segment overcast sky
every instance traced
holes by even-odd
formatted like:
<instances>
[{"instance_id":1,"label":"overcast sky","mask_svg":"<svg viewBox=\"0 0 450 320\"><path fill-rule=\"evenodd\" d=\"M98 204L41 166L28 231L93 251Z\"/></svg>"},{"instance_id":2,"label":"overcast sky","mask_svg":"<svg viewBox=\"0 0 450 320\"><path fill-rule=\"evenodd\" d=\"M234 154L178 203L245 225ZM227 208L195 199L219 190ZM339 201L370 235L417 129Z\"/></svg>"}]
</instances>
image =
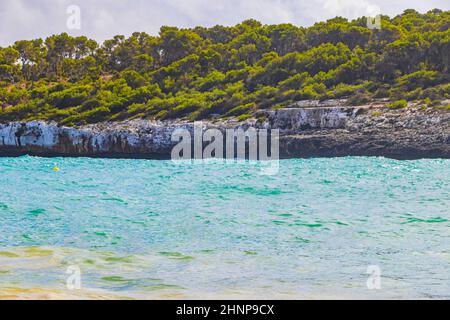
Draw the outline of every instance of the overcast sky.
<instances>
[{"instance_id":1,"label":"overcast sky","mask_svg":"<svg viewBox=\"0 0 450 320\"><path fill-rule=\"evenodd\" d=\"M172 25L181 27L224 25L233 25L249 18L254 18L266 24L288 22L303 26L309 26L315 22L330 18L338 15L353 18L364 15L378 8L382 14L395 15L408 8L413 8L421 12L425 12L433 8L450 10L450 0L444 0L0 0L0 46L6 46L20 39L31 39L48 36L56 33L67 32L73 35L86 35L97 40L102 41L118 34L130 35L133 31L144 31L151 34L157 34L159 29L163 25ZM68 18L73 17L66 12L71 5L76 5L80 8L81 24L81 29L68 29L67 24ZM74 20L70 20L75 27Z\"/></svg>"}]
</instances>

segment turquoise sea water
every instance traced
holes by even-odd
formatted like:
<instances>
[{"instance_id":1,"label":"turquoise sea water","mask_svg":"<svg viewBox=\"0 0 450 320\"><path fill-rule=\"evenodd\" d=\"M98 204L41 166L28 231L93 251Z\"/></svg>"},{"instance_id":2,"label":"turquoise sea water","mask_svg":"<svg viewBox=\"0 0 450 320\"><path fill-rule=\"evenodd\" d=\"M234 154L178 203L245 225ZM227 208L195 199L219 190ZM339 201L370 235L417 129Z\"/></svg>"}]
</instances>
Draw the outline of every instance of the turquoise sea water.
<instances>
[{"instance_id":1,"label":"turquoise sea water","mask_svg":"<svg viewBox=\"0 0 450 320\"><path fill-rule=\"evenodd\" d=\"M381 158L298 159L281 161L278 175L261 175L260 164L241 162L230 164L214 161L203 164L177 163L165 161L21 157L0 159L0 298L35 297L61 298L68 297L197 298L450 298L450 160L399 161ZM68 266L77 266L81 269L82 290L67 290L66 283ZM377 265L381 270L381 290L367 289L367 267ZM52 171L55 166L60 168L59 172Z\"/></svg>"}]
</instances>

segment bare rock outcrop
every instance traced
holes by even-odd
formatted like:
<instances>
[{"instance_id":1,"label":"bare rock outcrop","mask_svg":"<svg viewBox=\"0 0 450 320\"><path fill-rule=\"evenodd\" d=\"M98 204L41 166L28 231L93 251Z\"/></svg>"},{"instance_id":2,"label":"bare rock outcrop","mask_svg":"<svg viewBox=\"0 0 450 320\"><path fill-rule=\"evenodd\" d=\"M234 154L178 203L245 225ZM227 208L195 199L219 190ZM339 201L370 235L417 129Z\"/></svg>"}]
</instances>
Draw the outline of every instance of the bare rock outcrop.
<instances>
[{"instance_id":1,"label":"bare rock outcrop","mask_svg":"<svg viewBox=\"0 0 450 320\"><path fill-rule=\"evenodd\" d=\"M353 107L347 107L338 101L319 104L313 106L300 103L288 108L265 112L267 121L259 122L252 120L242 123L231 121L203 122L204 130L214 128L219 130L254 127L258 129L280 129L280 154L282 158L334 156L382 156L405 159L438 157L443 158L450 158L450 114L449 110L423 109L415 107L399 110L392 110L381 105ZM43 156L75 156L145 158L158 159L168 158L175 143L171 138L174 130L181 128L193 131L193 124L181 121L163 122L144 120L131 120L112 123L108 122L71 128L41 121L23 122L0 124L0 156L10 156L27 154Z\"/></svg>"}]
</instances>

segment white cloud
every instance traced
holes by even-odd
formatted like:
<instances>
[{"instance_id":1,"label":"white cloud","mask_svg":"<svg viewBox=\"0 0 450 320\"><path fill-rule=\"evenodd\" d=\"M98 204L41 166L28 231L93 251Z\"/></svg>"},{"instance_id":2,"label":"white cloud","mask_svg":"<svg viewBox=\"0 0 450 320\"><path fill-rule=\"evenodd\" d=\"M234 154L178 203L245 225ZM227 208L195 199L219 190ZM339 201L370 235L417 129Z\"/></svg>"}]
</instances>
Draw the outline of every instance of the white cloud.
<instances>
[{"instance_id":1,"label":"white cloud","mask_svg":"<svg viewBox=\"0 0 450 320\"><path fill-rule=\"evenodd\" d=\"M161 25L175 25L180 27L209 26L218 24L233 25L249 18L253 18L266 23L275 23L288 22L304 26L339 15L349 18L353 18L368 14L368 10L379 7L383 14L394 15L400 13L405 9L412 8L422 12L435 8L450 10L450 0L399 0L395 1L389 0L0 0L0 45L8 45L19 39L31 39L63 32L68 32L74 35L82 34L101 41L117 34L128 35L135 31L143 31L156 35ZM66 12L68 5L77 5L81 7L82 30L68 30L66 22L68 17Z\"/></svg>"},{"instance_id":2,"label":"white cloud","mask_svg":"<svg viewBox=\"0 0 450 320\"><path fill-rule=\"evenodd\" d=\"M326 0L323 7L329 14L333 14L347 17L352 19L363 16L368 14L371 9L374 5L369 2L364 0L360 1L346 0Z\"/></svg>"}]
</instances>

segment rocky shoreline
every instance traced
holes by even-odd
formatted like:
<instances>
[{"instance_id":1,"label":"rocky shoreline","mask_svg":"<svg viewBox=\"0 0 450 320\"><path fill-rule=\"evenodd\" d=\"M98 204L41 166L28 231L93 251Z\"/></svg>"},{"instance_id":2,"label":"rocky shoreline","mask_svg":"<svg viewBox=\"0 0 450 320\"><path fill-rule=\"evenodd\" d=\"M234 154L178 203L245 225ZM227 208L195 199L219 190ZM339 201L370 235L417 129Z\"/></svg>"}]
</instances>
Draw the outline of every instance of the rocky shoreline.
<instances>
[{"instance_id":1,"label":"rocky shoreline","mask_svg":"<svg viewBox=\"0 0 450 320\"><path fill-rule=\"evenodd\" d=\"M439 158L450 158L450 111L446 109L424 109L417 107L395 110L377 104L357 107L347 107L336 102L308 106L300 103L289 108L263 112L264 121L249 120L245 122L225 121L203 122L204 130L214 128L219 130L254 127L258 129L280 129L280 158L291 158L361 156L381 156L400 159ZM193 130L193 124L184 121L161 122L145 120L131 120L114 123L101 123L71 128L52 123L37 121L0 124L0 156L13 156L28 155L52 157L58 156L163 159L168 159L175 144L171 138L174 130L180 128Z\"/></svg>"}]
</instances>

